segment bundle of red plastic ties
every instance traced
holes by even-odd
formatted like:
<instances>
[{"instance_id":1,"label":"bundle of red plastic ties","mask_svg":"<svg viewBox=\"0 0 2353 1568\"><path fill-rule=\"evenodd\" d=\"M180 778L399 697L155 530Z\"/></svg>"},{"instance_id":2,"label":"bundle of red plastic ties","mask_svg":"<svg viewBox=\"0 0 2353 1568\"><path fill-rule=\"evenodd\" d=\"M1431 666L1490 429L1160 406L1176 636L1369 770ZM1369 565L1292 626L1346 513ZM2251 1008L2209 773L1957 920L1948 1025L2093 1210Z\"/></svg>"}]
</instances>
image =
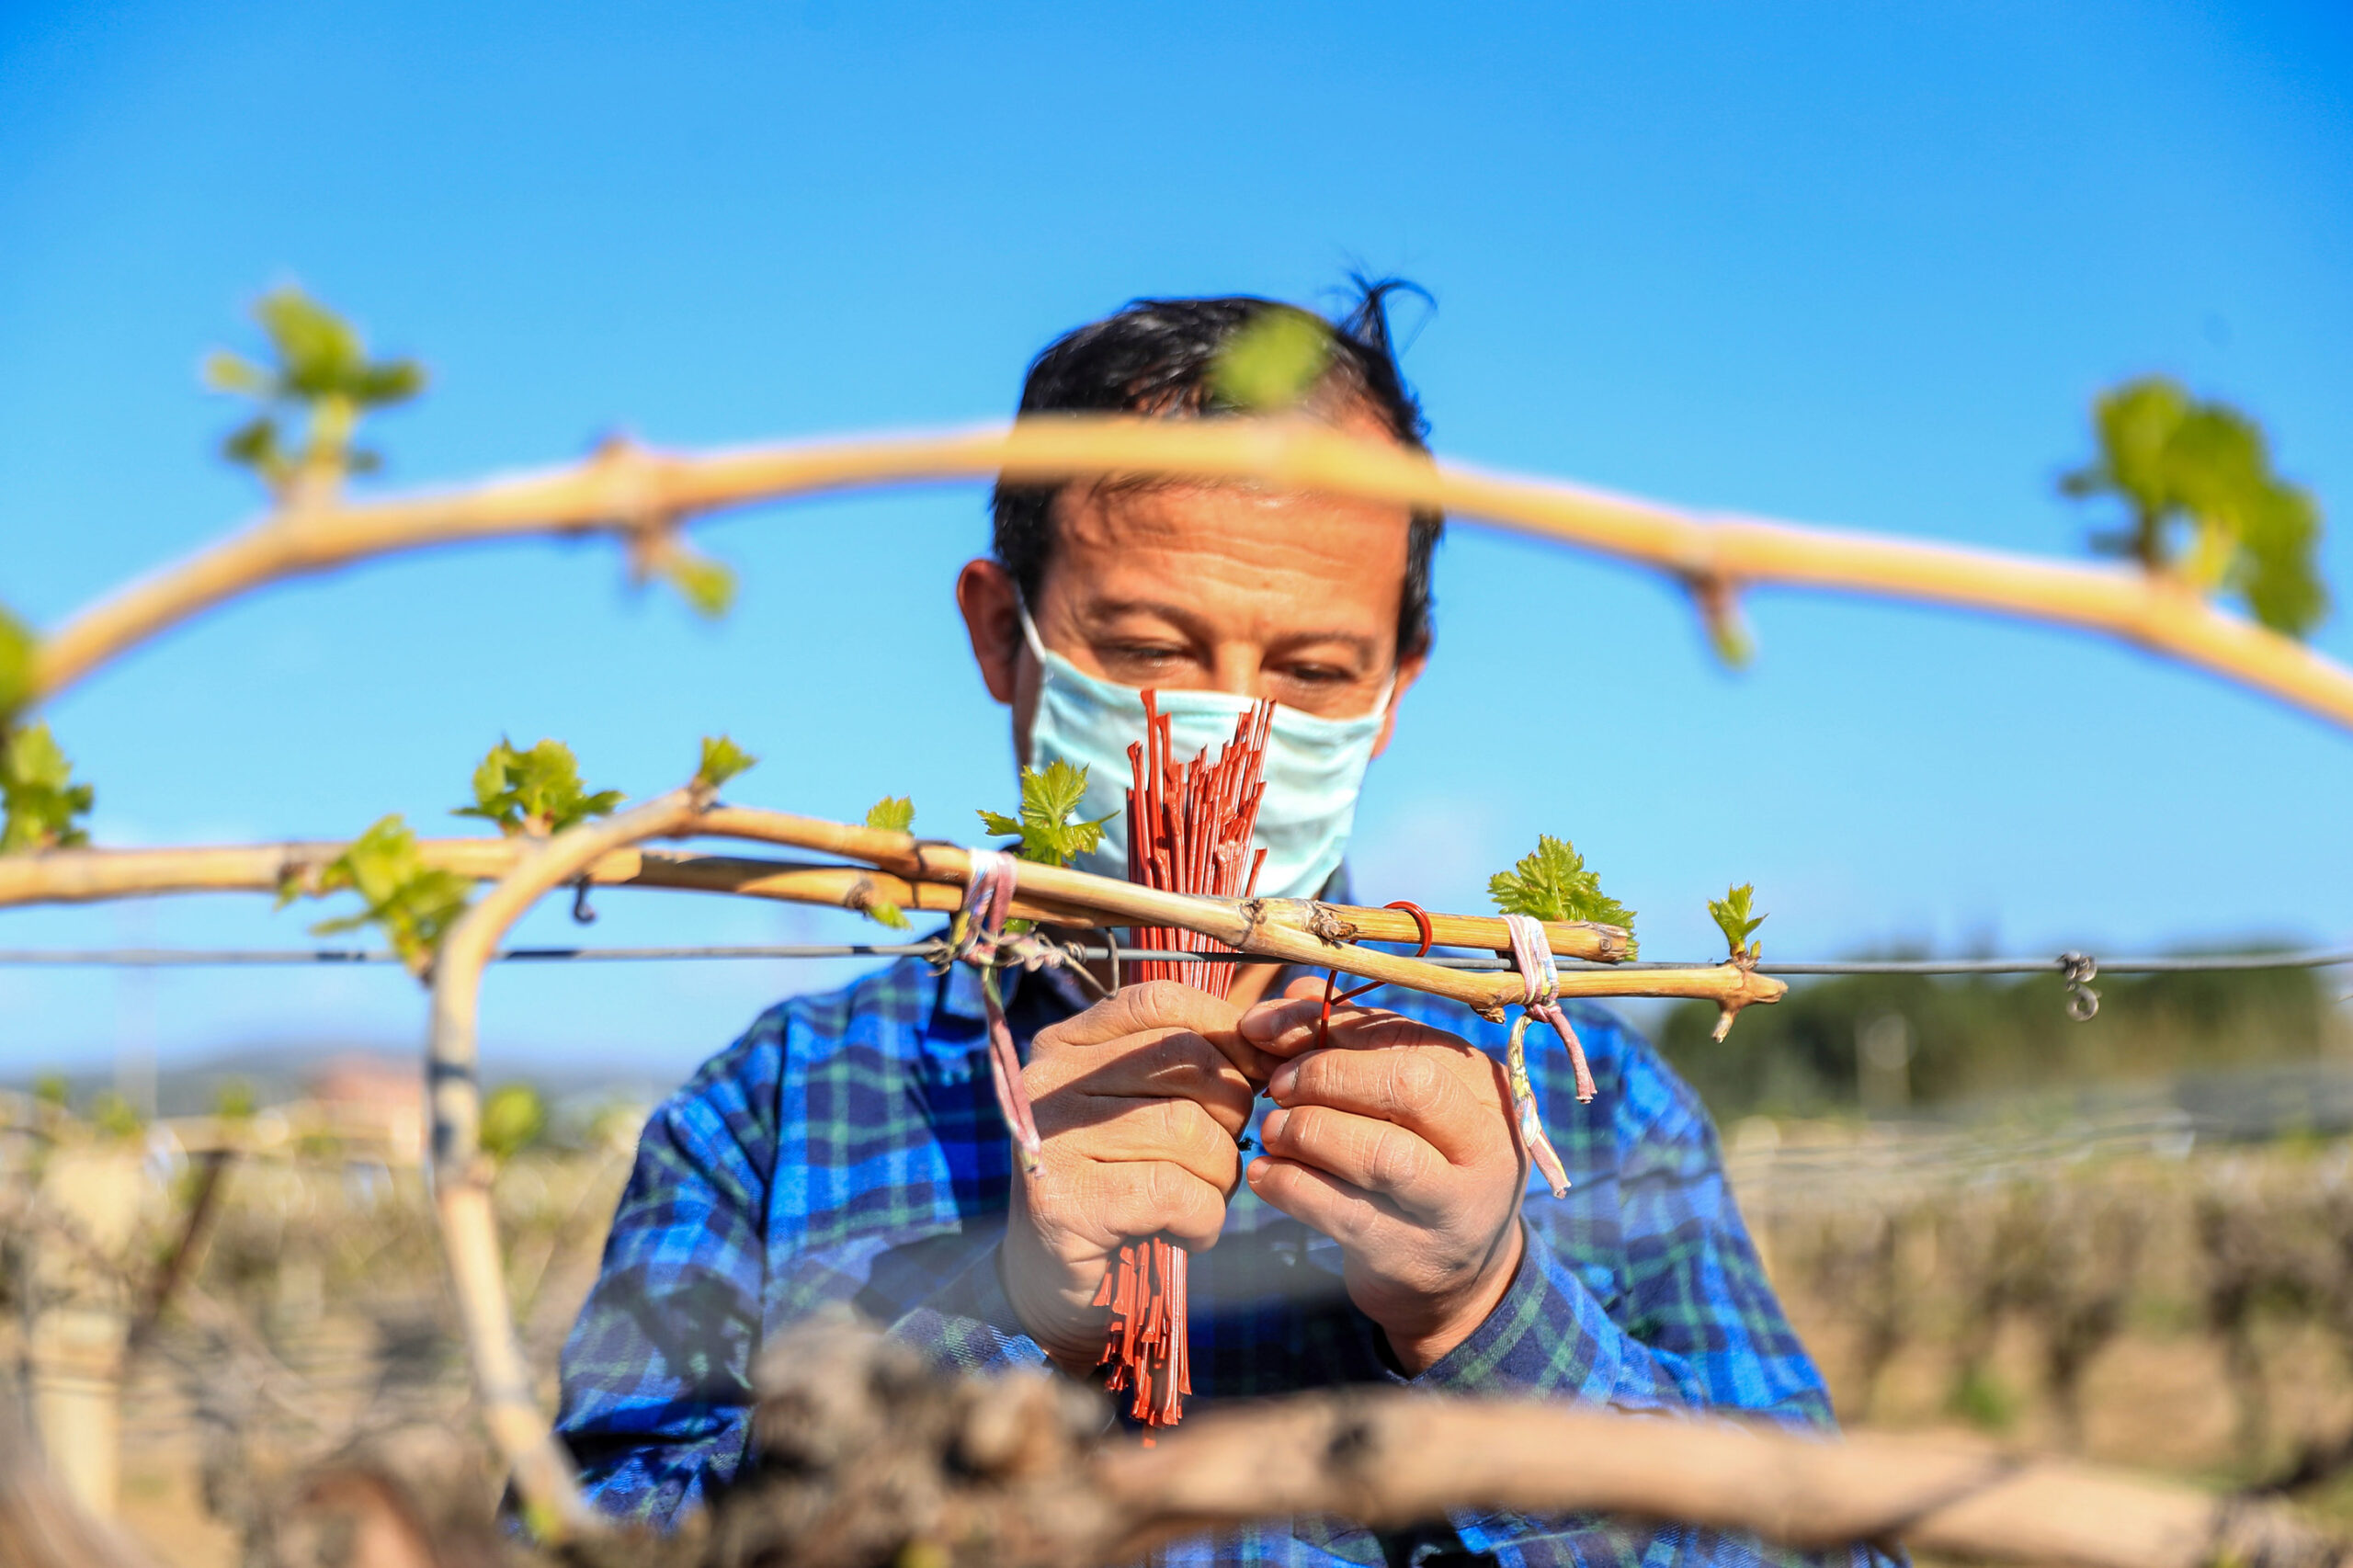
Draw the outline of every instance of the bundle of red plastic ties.
<instances>
[{"instance_id":1,"label":"bundle of red plastic ties","mask_svg":"<svg viewBox=\"0 0 2353 1568\"><path fill-rule=\"evenodd\" d=\"M1207 749L1181 766L1173 759L1170 719L1158 711L1155 692L1145 690L1146 740L1129 748L1133 778L1128 800L1129 880L1165 892L1250 897L1267 851L1251 845L1263 788L1260 777L1274 704L1262 701L1239 717L1233 739L1212 761ZM1180 1418L1182 1395L1191 1392L1187 1338L1188 1253L1156 1235L1124 1244L1094 1301L1111 1310L1111 1321L1103 1359L1108 1392L1132 1391L1131 1416L1149 1427L1173 1425ZM1237 967L1228 960L1139 960L1130 972L1134 980L1175 979L1222 998L1231 993ZM1233 950L1212 938L1173 927L1138 927L1131 934L1134 946L1149 950L1218 953Z\"/></svg>"}]
</instances>

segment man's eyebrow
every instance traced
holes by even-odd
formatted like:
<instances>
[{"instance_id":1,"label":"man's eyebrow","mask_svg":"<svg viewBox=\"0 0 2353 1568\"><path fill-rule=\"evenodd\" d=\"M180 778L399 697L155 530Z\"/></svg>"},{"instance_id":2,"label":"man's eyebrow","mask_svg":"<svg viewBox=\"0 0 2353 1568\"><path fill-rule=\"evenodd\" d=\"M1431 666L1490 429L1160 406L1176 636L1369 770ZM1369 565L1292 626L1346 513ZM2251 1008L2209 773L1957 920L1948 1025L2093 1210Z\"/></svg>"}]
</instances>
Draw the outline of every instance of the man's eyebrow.
<instances>
[{"instance_id":1,"label":"man's eyebrow","mask_svg":"<svg viewBox=\"0 0 2353 1568\"><path fill-rule=\"evenodd\" d=\"M1124 615L1144 615L1156 616L1194 631L1203 628L1202 619L1199 613L1171 603L1143 599L1106 600L1090 601L1080 608L1077 619L1090 630L1099 629L1101 623Z\"/></svg>"},{"instance_id":2,"label":"man's eyebrow","mask_svg":"<svg viewBox=\"0 0 2353 1568\"><path fill-rule=\"evenodd\" d=\"M1336 643L1350 649L1370 663L1379 656L1381 649L1377 639L1356 631L1333 629L1305 631L1288 635L1279 639L1275 645L1277 649L1286 650Z\"/></svg>"},{"instance_id":3,"label":"man's eyebrow","mask_svg":"<svg viewBox=\"0 0 2353 1568\"><path fill-rule=\"evenodd\" d=\"M1120 616L1133 614L1158 617L1199 638L1208 631L1199 613L1165 601L1133 598L1095 601L1084 607L1078 618L1088 634L1098 634L1105 631L1104 623ZM1284 649L1335 643L1345 646L1370 662L1378 658L1382 650L1377 638L1351 630L1334 628L1288 633L1277 639L1274 647Z\"/></svg>"}]
</instances>

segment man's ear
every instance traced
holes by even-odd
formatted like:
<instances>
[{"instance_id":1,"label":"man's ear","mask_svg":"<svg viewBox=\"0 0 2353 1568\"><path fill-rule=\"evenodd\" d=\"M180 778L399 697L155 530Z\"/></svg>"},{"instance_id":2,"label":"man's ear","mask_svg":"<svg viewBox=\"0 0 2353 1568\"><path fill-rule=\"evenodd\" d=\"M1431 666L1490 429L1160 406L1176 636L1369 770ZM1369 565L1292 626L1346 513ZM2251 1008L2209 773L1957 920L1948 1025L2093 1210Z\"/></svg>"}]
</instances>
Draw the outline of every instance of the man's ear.
<instances>
[{"instance_id":1,"label":"man's ear","mask_svg":"<svg viewBox=\"0 0 2353 1568\"><path fill-rule=\"evenodd\" d=\"M990 695L1001 704L1010 705L1015 700L1017 667L1025 642L1019 627L1017 590L1009 574L995 560L978 559L966 562L956 582L956 599L966 624L973 656Z\"/></svg>"},{"instance_id":2,"label":"man's ear","mask_svg":"<svg viewBox=\"0 0 2353 1568\"><path fill-rule=\"evenodd\" d=\"M1378 757L1387 749L1392 738L1398 707L1404 695L1426 669L1428 656L1427 651L1399 659L1388 705L1384 711L1382 725L1371 749L1370 756Z\"/></svg>"}]
</instances>

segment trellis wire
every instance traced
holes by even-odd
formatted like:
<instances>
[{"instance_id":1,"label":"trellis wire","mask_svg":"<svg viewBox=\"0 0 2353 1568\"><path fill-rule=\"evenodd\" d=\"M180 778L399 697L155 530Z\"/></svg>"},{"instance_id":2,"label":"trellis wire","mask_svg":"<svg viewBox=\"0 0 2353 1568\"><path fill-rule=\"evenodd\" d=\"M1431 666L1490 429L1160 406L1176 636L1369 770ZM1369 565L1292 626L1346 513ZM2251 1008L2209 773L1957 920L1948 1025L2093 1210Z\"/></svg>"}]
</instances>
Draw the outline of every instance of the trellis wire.
<instances>
[{"instance_id":1,"label":"trellis wire","mask_svg":"<svg viewBox=\"0 0 2353 1568\"><path fill-rule=\"evenodd\" d=\"M0 967L208 967L384 964L401 961L388 949L253 949L119 948L83 949L0 949ZM948 951L943 942L920 943L512 948L496 953L494 962L647 961L941 957ZM2029 958L1759 962L1756 972L1778 976L2065 974L2071 967L2069 955ZM2100 975L2265 971L2353 965L2353 948L2272 952L2097 959ZM1075 946L1069 949L1076 958L1200 963L1281 964L1289 960L1262 955ZM1631 972L1714 968L1722 960L1635 960L1614 964L1561 958L1560 967ZM1510 970L1511 960L1500 956L1433 953L1421 961L1469 972Z\"/></svg>"}]
</instances>

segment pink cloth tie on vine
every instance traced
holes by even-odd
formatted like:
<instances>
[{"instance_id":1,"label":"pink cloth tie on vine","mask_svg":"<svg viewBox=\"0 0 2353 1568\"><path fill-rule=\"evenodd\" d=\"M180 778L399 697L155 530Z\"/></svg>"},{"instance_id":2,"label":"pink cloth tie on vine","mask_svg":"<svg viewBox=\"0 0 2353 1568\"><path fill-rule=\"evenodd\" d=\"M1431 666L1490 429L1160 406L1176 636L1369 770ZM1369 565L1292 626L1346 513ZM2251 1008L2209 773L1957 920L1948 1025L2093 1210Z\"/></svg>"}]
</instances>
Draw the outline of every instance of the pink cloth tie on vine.
<instances>
[{"instance_id":1,"label":"pink cloth tie on vine","mask_svg":"<svg viewBox=\"0 0 2353 1568\"><path fill-rule=\"evenodd\" d=\"M1558 971L1540 922L1529 915L1507 914L1502 915L1510 935L1514 960L1525 989L1524 1012L1513 1023L1507 1043L1506 1066L1520 1141L1556 1197L1564 1197L1571 1187L1563 1165L1546 1133L1526 1065L1524 1039L1531 1017L1541 1017L1563 1041L1573 1063L1579 1103L1590 1103L1597 1091L1579 1040L1558 1002Z\"/></svg>"},{"instance_id":2,"label":"pink cloth tie on vine","mask_svg":"<svg viewBox=\"0 0 2353 1568\"><path fill-rule=\"evenodd\" d=\"M1017 1161L1024 1174L1036 1173L1043 1147L1022 1077L1022 1065L1004 1012L1002 999L992 968L1001 951L1032 970L1050 959L1051 949L1017 938L1008 942L1003 934L1017 883L1013 858L998 850L972 849L967 887L961 915L964 926L959 956L980 969L985 1010L991 1071L997 1101L1014 1141Z\"/></svg>"}]
</instances>

